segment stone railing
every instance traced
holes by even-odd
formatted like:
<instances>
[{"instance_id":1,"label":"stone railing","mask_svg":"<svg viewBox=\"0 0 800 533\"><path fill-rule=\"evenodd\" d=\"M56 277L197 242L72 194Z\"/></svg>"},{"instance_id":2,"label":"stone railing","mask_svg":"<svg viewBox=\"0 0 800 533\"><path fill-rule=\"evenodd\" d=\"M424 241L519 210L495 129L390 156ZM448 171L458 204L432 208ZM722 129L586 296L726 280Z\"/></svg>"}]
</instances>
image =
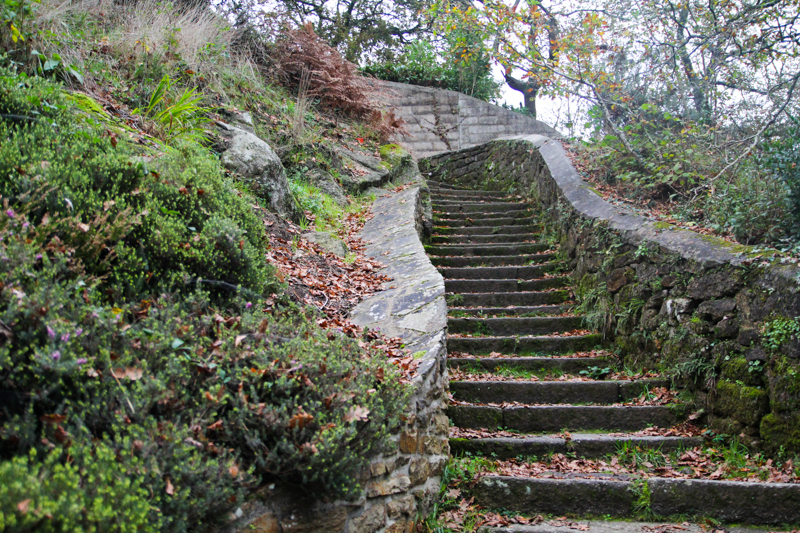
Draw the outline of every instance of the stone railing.
<instances>
[{"instance_id":1,"label":"stone railing","mask_svg":"<svg viewBox=\"0 0 800 533\"><path fill-rule=\"evenodd\" d=\"M385 88L382 103L389 109L393 109L398 117L404 120L407 135L400 137L395 141L417 157L426 157L434 154L471 147L506 135L522 133L546 135L552 137L561 136L556 130L533 118L454 91L381 81L381 86Z\"/></svg>"},{"instance_id":2,"label":"stone railing","mask_svg":"<svg viewBox=\"0 0 800 533\"><path fill-rule=\"evenodd\" d=\"M774 453L782 450L800 453L800 321L799 269L757 256L751 248L644 219L606 202L581 180L559 141L535 135L500 140L460 151L434 156L420 163L435 179L462 186L513 192L539 201L546 231L560 240L562 257L572 269L573 287L589 323L619 347L627 364L663 370L672 376L674 385L684 391L715 432L733 436Z\"/></svg>"},{"instance_id":3,"label":"stone railing","mask_svg":"<svg viewBox=\"0 0 800 533\"><path fill-rule=\"evenodd\" d=\"M423 196L428 193L423 181L400 193L387 193L376 201L372 208L374 216L365 226L361 235L368 243L366 253L388 265L383 272L392 277L385 290L362 301L351 313L351 320L359 325L380 329L385 335L401 337L418 362L417 373L411 384L414 390L403 428L392 436L397 445L395 454L375 458L361 480L364 490L360 499L353 502L323 503L324 497L313 499L267 486L258 497L237 511L234 522L224 529L225 533L272 533L298 531L305 533L412 533L418 518L426 514L440 487L440 475L449 455L448 433L449 423L445 413L448 386L446 366L446 309L443 280L426 255L420 239L424 220Z\"/></svg>"}]
</instances>

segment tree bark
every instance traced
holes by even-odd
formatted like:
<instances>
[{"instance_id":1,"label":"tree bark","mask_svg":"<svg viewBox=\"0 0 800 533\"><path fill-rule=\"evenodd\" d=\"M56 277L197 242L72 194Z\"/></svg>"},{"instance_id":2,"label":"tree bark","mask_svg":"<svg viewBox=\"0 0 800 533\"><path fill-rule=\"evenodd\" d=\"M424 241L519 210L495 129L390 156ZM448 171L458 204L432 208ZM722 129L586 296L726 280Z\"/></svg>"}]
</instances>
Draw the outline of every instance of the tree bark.
<instances>
[{"instance_id":1,"label":"tree bark","mask_svg":"<svg viewBox=\"0 0 800 533\"><path fill-rule=\"evenodd\" d=\"M505 75L505 80L509 87L522 93L524 98L524 107L529 112L532 117L536 118L536 97L541 85L538 83L530 81L526 82L509 75Z\"/></svg>"}]
</instances>

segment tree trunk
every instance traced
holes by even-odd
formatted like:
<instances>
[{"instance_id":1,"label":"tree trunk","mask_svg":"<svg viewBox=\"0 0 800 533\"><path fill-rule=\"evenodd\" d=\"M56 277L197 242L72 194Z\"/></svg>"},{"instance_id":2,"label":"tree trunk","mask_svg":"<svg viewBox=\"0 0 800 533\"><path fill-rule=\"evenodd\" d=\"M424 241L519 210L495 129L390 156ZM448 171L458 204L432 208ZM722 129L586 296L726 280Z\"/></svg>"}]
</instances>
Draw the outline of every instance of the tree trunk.
<instances>
[{"instance_id":1,"label":"tree trunk","mask_svg":"<svg viewBox=\"0 0 800 533\"><path fill-rule=\"evenodd\" d=\"M522 93L524 98L524 106L533 118L536 118L536 97L541 85L538 83L530 81L526 82L505 74L505 80L509 87Z\"/></svg>"}]
</instances>

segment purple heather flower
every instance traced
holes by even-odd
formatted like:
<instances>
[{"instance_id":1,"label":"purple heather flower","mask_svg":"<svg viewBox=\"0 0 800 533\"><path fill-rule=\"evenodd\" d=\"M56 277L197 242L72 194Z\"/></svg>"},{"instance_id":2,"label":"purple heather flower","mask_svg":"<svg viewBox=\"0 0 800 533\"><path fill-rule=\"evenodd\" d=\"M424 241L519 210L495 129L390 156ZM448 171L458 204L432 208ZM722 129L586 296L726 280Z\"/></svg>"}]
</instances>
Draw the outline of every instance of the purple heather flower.
<instances>
[{"instance_id":1,"label":"purple heather flower","mask_svg":"<svg viewBox=\"0 0 800 533\"><path fill-rule=\"evenodd\" d=\"M7 216L12 219L15 218L16 214L15 213L12 209L8 209L6 212Z\"/></svg>"},{"instance_id":2,"label":"purple heather flower","mask_svg":"<svg viewBox=\"0 0 800 533\"><path fill-rule=\"evenodd\" d=\"M86 363L87 361L87 359L85 358L80 358L76 360L77 364L81 365Z\"/></svg>"},{"instance_id":3,"label":"purple heather flower","mask_svg":"<svg viewBox=\"0 0 800 533\"><path fill-rule=\"evenodd\" d=\"M251 306L252 308L252 303L248 301L245 306L248 310Z\"/></svg>"},{"instance_id":4,"label":"purple heather flower","mask_svg":"<svg viewBox=\"0 0 800 533\"><path fill-rule=\"evenodd\" d=\"M66 333L61 335L61 341L66 343L67 342L68 342L70 338L70 334L68 333Z\"/></svg>"},{"instance_id":5,"label":"purple heather flower","mask_svg":"<svg viewBox=\"0 0 800 533\"><path fill-rule=\"evenodd\" d=\"M43 256L41 255L43 254L37 254L36 258L37 260L41 260Z\"/></svg>"},{"instance_id":6,"label":"purple heather flower","mask_svg":"<svg viewBox=\"0 0 800 533\"><path fill-rule=\"evenodd\" d=\"M54 351L51 355L51 357L55 360L56 360L60 359L61 355L60 351Z\"/></svg>"},{"instance_id":7,"label":"purple heather flower","mask_svg":"<svg viewBox=\"0 0 800 533\"><path fill-rule=\"evenodd\" d=\"M75 332L75 336L78 337L83 333L83 329L82 328L78 328Z\"/></svg>"},{"instance_id":8,"label":"purple heather flower","mask_svg":"<svg viewBox=\"0 0 800 533\"><path fill-rule=\"evenodd\" d=\"M46 327L48 336L52 339L54 339L56 338L56 334L54 330L49 326Z\"/></svg>"}]
</instances>

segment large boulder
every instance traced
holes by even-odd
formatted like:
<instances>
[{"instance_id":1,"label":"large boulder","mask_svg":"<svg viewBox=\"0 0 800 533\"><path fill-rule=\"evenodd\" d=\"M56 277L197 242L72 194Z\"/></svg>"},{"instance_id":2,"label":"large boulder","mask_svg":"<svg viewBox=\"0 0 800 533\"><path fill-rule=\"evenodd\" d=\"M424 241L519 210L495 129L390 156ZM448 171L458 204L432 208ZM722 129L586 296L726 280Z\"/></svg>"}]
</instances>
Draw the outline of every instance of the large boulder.
<instances>
[{"instance_id":1,"label":"large boulder","mask_svg":"<svg viewBox=\"0 0 800 533\"><path fill-rule=\"evenodd\" d=\"M284 168L279 158L268 144L252 133L223 122L217 121L222 151L221 161L225 168L254 183L254 192L259 196L267 200L271 209L282 217L297 221L302 218L302 214L291 192Z\"/></svg>"},{"instance_id":2,"label":"large boulder","mask_svg":"<svg viewBox=\"0 0 800 533\"><path fill-rule=\"evenodd\" d=\"M335 180L331 174L319 168L307 171L304 176L306 181L315 186L322 192L328 195L341 207L349 206L349 201L343 189Z\"/></svg>"},{"instance_id":3,"label":"large boulder","mask_svg":"<svg viewBox=\"0 0 800 533\"><path fill-rule=\"evenodd\" d=\"M316 244L325 251L340 257L345 257L348 252L348 248L344 242L326 232L312 231L301 234L303 238L312 243Z\"/></svg>"}]
</instances>

